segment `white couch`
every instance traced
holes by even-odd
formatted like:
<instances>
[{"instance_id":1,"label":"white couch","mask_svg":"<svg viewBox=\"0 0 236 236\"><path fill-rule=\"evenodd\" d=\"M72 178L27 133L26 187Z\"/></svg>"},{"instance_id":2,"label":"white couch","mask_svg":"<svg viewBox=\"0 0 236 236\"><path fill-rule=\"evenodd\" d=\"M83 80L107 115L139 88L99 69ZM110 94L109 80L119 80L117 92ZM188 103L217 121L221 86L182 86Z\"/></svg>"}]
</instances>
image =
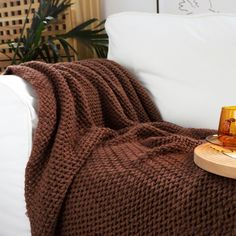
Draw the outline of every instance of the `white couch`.
<instances>
[{"instance_id":1,"label":"white couch","mask_svg":"<svg viewBox=\"0 0 236 236\"><path fill-rule=\"evenodd\" d=\"M164 119L188 127L196 127L217 128L220 109L222 105L235 105L236 99L235 87L236 83L236 15L219 15L183 16L160 15L141 13L122 13L108 18L106 28L110 38L109 58L118 62L127 68L147 87L160 110ZM24 188L24 172L32 147L33 130L37 125L37 97L31 87L19 77L9 76L0 76L0 191L0 236L30 235L30 228L28 219L25 215Z\"/></svg>"}]
</instances>

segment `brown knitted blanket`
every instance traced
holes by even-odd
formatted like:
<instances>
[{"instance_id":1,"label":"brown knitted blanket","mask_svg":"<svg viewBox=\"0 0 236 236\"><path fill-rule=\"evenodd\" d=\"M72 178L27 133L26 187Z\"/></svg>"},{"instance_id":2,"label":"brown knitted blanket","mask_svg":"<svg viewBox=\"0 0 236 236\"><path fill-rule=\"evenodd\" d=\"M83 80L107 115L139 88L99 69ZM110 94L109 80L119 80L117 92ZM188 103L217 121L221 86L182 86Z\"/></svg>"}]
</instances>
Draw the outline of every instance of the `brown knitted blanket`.
<instances>
[{"instance_id":1,"label":"brown knitted blanket","mask_svg":"<svg viewBox=\"0 0 236 236\"><path fill-rule=\"evenodd\" d=\"M159 112L144 89L124 68L113 62L106 60L87 60L75 63L65 63L50 65L40 62L32 62L9 67L5 73L19 75L29 82L37 91L39 98L38 110L39 118L39 124L34 137L34 143L32 153L26 169L25 197L33 236L120 235L217 235L221 236L236 235L236 181L208 173L198 168L193 161L193 153L194 147L202 143L206 135L213 132L208 130L186 129L162 120Z\"/></svg>"}]
</instances>

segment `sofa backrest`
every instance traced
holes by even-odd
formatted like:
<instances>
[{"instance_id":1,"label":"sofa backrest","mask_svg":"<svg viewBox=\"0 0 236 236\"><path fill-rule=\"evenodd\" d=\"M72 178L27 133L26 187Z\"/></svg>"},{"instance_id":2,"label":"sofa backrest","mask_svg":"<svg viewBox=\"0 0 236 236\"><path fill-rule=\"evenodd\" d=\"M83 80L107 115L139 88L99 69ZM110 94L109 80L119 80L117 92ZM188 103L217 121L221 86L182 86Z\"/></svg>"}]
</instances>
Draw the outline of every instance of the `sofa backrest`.
<instances>
[{"instance_id":1,"label":"sofa backrest","mask_svg":"<svg viewBox=\"0 0 236 236\"><path fill-rule=\"evenodd\" d=\"M188 16L167 15L143 13L122 13L108 17L106 24L106 29L109 36L109 53L108 58L121 64L130 70L143 84L150 92L162 115L165 120L187 127L206 128L210 128L217 129L221 106L236 104L236 15L213 14Z\"/></svg>"}]
</instances>

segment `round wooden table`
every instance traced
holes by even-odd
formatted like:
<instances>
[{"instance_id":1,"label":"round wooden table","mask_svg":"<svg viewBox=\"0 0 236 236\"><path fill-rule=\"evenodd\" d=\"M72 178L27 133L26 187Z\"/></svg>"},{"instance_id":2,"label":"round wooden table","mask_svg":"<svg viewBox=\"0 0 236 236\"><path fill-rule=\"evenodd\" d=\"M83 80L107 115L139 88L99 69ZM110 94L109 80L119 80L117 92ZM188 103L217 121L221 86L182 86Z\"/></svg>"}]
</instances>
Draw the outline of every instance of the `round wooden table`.
<instances>
[{"instance_id":1,"label":"round wooden table","mask_svg":"<svg viewBox=\"0 0 236 236\"><path fill-rule=\"evenodd\" d=\"M236 151L231 151L209 143L205 143L195 148L194 153L194 161L196 165L205 170L214 174L230 178L236 179Z\"/></svg>"}]
</instances>

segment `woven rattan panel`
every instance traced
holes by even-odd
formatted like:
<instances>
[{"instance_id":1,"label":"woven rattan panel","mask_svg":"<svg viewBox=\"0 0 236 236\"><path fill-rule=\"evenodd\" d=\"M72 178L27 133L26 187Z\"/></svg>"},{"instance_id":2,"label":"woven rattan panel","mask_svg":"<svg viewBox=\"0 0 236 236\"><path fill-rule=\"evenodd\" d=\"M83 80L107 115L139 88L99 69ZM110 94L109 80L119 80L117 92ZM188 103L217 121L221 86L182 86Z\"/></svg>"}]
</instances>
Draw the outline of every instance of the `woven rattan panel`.
<instances>
[{"instance_id":1,"label":"woven rattan panel","mask_svg":"<svg viewBox=\"0 0 236 236\"><path fill-rule=\"evenodd\" d=\"M1 49L0 58L0 71L2 71L11 63L10 59L13 55L12 51L8 48L7 41L16 39L20 37L21 32L29 7L31 1L33 2L29 16L29 20L26 25L28 29L32 20L33 14L38 8L40 0L0 0L0 51ZM57 23L54 27L49 27L47 31L44 34L45 38L48 35L53 35L63 33L71 29L72 27L72 23L71 11L70 9L59 17ZM7 55L2 54L6 53Z\"/></svg>"}]
</instances>

